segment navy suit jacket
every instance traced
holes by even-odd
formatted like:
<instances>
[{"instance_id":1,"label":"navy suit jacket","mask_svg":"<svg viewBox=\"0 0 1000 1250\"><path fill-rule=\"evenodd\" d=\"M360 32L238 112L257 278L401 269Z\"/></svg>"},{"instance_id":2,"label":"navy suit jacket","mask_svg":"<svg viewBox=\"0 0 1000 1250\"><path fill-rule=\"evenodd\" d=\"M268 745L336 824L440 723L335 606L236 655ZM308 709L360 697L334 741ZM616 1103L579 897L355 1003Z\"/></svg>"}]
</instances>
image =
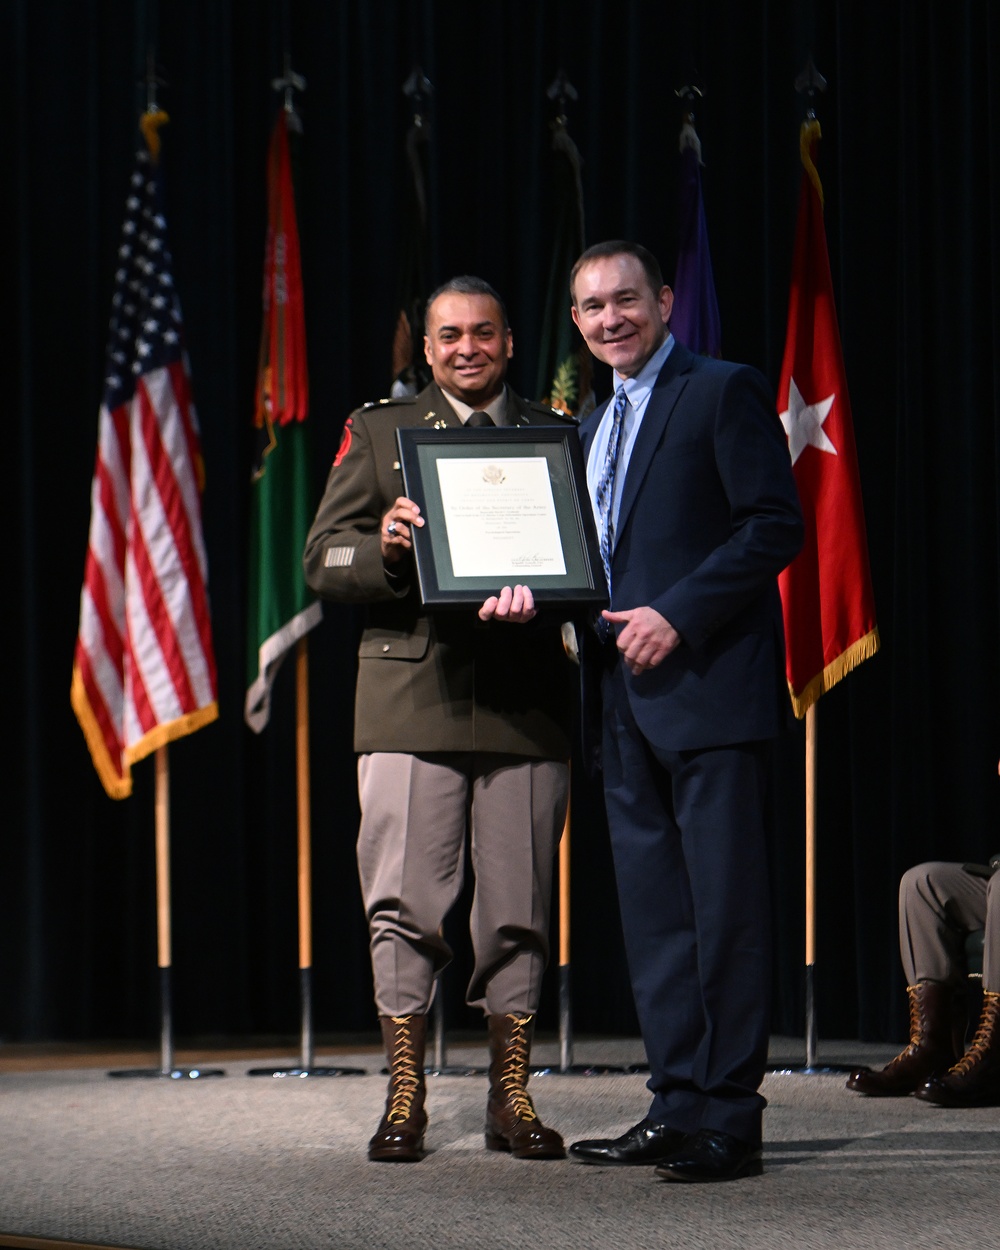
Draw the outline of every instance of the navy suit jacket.
<instances>
[{"instance_id":1,"label":"navy suit jacket","mask_svg":"<svg viewBox=\"0 0 1000 1250\"><path fill-rule=\"evenodd\" d=\"M698 356L676 341L653 388L633 449L623 487L612 566L612 606L617 610L649 605L671 622L683 641L659 666L635 677L624 668L625 687L635 720L647 740L669 751L702 748L770 738L788 723L790 710L784 666L784 637L776 575L797 555L803 540L802 518L785 435L766 381L755 369ZM587 457L606 404L579 426L584 453Z\"/></svg>"}]
</instances>

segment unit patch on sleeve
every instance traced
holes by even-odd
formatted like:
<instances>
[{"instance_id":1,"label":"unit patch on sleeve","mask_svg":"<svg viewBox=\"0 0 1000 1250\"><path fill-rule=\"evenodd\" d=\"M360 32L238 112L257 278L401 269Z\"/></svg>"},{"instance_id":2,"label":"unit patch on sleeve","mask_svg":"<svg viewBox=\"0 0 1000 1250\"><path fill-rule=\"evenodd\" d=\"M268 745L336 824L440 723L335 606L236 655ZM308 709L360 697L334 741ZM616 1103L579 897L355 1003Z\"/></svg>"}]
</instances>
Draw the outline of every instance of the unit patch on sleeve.
<instances>
[{"instance_id":1,"label":"unit patch on sleeve","mask_svg":"<svg viewBox=\"0 0 1000 1250\"><path fill-rule=\"evenodd\" d=\"M333 463L333 467L338 467L342 462L350 449L352 442L352 418L348 417L344 426L341 442Z\"/></svg>"}]
</instances>

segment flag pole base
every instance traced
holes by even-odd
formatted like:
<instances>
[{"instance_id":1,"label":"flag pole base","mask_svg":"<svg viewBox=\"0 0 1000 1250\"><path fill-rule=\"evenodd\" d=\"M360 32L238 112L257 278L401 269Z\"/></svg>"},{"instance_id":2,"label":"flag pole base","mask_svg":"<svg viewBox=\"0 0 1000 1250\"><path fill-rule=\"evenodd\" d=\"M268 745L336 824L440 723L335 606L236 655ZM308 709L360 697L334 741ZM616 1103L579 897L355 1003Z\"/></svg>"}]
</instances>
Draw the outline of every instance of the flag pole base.
<instances>
[{"instance_id":1,"label":"flag pole base","mask_svg":"<svg viewBox=\"0 0 1000 1250\"><path fill-rule=\"evenodd\" d=\"M456 1065L452 1064L443 1066L429 1065L424 1067L424 1075L461 1077L480 1076L488 1075L488 1068L471 1065ZM388 1070L383 1068L382 1073L387 1076Z\"/></svg>"},{"instance_id":2,"label":"flag pole base","mask_svg":"<svg viewBox=\"0 0 1000 1250\"><path fill-rule=\"evenodd\" d=\"M430 1009L432 1035L431 1039L432 1061L424 1066L424 1075L463 1077L487 1075L488 1068L470 1064L449 1064L447 1057L447 1049L446 1029L444 1019L443 993L440 972L435 980L433 996ZM387 1075L389 1070L383 1067L382 1074Z\"/></svg>"},{"instance_id":3,"label":"flag pole base","mask_svg":"<svg viewBox=\"0 0 1000 1250\"><path fill-rule=\"evenodd\" d=\"M531 1066L530 1070L533 1075L560 1075L583 1076L628 1075L641 1071L648 1071L648 1065L583 1064L574 1062L574 1035L572 1018L571 965L568 959L559 966L559 1038L559 1064Z\"/></svg>"},{"instance_id":4,"label":"flag pole base","mask_svg":"<svg viewBox=\"0 0 1000 1250\"><path fill-rule=\"evenodd\" d=\"M564 1068L555 1063L529 1065L529 1073L533 1076L562 1075L598 1076L613 1075L632 1075L638 1073L649 1073L648 1065L640 1065L574 1064ZM429 1065L424 1068L425 1075L434 1076L451 1076L464 1077L488 1075L489 1068L472 1065L449 1065L441 1066ZM387 1068L381 1068L381 1075L389 1075Z\"/></svg>"},{"instance_id":5,"label":"flag pole base","mask_svg":"<svg viewBox=\"0 0 1000 1250\"><path fill-rule=\"evenodd\" d=\"M199 1067L174 1067L168 1068L114 1070L107 1073L110 1078L121 1079L137 1078L142 1079L154 1079L159 1078L177 1080L193 1080L225 1076L225 1070Z\"/></svg>"},{"instance_id":6,"label":"flag pole base","mask_svg":"<svg viewBox=\"0 0 1000 1250\"><path fill-rule=\"evenodd\" d=\"M768 1067L767 1072L774 1075L829 1075L848 1074L856 1069L857 1065L787 1065Z\"/></svg>"},{"instance_id":7,"label":"flag pole base","mask_svg":"<svg viewBox=\"0 0 1000 1250\"><path fill-rule=\"evenodd\" d=\"M249 1068L246 1075L251 1077L294 1078L360 1076L367 1075L366 1069L351 1067L318 1065L314 1064L314 1036L312 1018L312 966L301 966L299 970L300 988L300 1047L299 1064L291 1066Z\"/></svg>"},{"instance_id":8,"label":"flag pole base","mask_svg":"<svg viewBox=\"0 0 1000 1250\"><path fill-rule=\"evenodd\" d=\"M109 1071L108 1076L117 1079L154 1079L193 1080L225 1076L225 1070L216 1068L207 1068L199 1066L184 1067L174 1066L174 1055L172 997L172 967L168 964L159 966L159 977L161 1025L160 1067L145 1069L141 1068Z\"/></svg>"},{"instance_id":9,"label":"flag pole base","mask_svg":"<svg viewBox=\"0 0 1000 1250\"><path fill-rule=\"evenodd\" d=\"M650 1072L647 1064L634 1064L618 1065L599 1063L592 1064L574 1063L567 1065L556 1064L531 1066L530 1071L532 1075L606 1076L613 1075L631 1075Z\"/></svg>"},{"instance_id":10,"label":"flag pole base","mask_svg":"<svg viewBox=\"0 0 1000 1250\"><path fill-rule=\"evenodd\" d=\"M571 995L571 965L566 961L559 966L559 1071L563 1073L571 1073L575 1066L573 1048L574 1039L573 1034Z\"/></svg>"},{"instance_id":11,"label":"flag pole base","mask_svg":"<svg viewBox=\"0 0 1000 1250\"><path fill-rule=\"evenodd\" d=\"M332 1066L312 1066L304 1067L253 1068L247 1071L246 1075L251 1077L294 1078L320 1077L359 1076L367 1075L367 1071L361 1068Z\"/></svg>"},{"instance_id":12,"label":"flag pole base","mask_svg":"<svg viewBox=\"0 0 1000 1250\"><path fill-rule=\"evenodd\" d=\"M560 1000L559 1041L560 1055L558 1063L529 1065L528 1074L542 1076L555 1074L592 1076L620 1074L627 1075L639 1072L649 1072L648 1065L636 1065L576 1064L572 1062L573 1049L569 999L569 964L560 966ZM489 1067L448 1064L441 994L436 992L431 1007L433 1038L433 1061L424 1068L425 1075L466 1077L488 1075ZM382 1075L388 1075L388 1068L381 1068Z\"/></svg>"},{"instance_id":13,"label":"flag pole base","mask_svg":"<svg viewBox=\"0 0 1000 1250\"><path fill-rule=\"evenodd\" d=\"M816 1012L815 983L815 964L811 961L805 965L805 995L806 1001L805 1024L805 1045L806 1055L804 1064L778 1065L768 1067L767 1071L776 1074L833 1075L852 1072L857 1065L830 1065L817 1063L818 1032Z\"/></svg>"}]
</instances>

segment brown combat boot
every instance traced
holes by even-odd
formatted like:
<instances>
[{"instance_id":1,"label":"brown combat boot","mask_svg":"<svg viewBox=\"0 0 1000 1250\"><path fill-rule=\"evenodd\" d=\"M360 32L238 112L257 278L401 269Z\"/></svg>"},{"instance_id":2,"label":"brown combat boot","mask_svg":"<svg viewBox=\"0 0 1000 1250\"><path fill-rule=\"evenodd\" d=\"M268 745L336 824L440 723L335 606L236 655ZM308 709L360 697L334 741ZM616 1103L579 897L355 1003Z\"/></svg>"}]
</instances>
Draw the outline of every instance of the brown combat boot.
<instances>
[{"instance_id":1,"label":"brown combat boot","mask_svg":"<svg viewBox=\"0 0 1000 1250\"><path fill-rule=\"evenodd\" d=\"M485 1128L486 1149L510 1152L515 1158L532 1159L565 1158L565 1147L559 1133L543 1125L538 1117L527 1089L530 1051L534 1017L508 1014L488 1016L491 1064L489 1070L490 1085Z\"/></svg>"},{"instance_id":2,"label":"brown combat boot","mask_svg":"<svg viewBox=\"0 0 1000 1250\"><path fill-rule=\"evenodd\" d=\"M987 991L983 995L983 1006L979 1024L973 1040L965 1054L944 1074L933 1077L915 1093L918 1098L936 1105L951 1108L995 1105L1000 1103L1000 993Z\"/></svg>"},{"instance_id":3,"label":"brown combat boot","mask_svg":"<svg viewBox=\"0 0 1000 1250\"><path fill-rule=\"evenodd\" d=\"M934 981L921 981L907 988L910 1008L910 1039L907 1047L878 1072L866 1067L853 1070L847 1081L847 1088L869 1096L904 1096L916 1091L934 1076L946 1072L956 1060L958 1053L955 1046L954 1011L956 992L952 985Z\"/></svg>"},{"instance_id":4,"label":"brown combat boot","mask_svg":"<svg viewBox=\"0 0 1000 1250\"><path fill-rule=\"evenodd\" d=\"M424 1157L424 1137L427 1121L424 1105L425 1097L424 1058L426 1039L426 1017L421 1015L379 1017L388 1062L389 1082L385 1112L376 1133L369 1142L368 1157L374 1161L414 1162Z\"/></svg>"}]
</instances>

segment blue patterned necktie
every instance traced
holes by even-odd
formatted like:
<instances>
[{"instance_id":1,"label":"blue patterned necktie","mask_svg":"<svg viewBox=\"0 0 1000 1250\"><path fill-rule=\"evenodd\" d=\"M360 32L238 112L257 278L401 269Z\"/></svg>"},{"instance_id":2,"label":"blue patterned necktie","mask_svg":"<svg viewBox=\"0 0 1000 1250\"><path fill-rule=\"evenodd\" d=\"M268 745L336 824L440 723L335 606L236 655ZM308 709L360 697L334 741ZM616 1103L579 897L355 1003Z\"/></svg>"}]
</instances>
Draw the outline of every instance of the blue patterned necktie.
<instances>
[{"instance_id":1,"label":"blue patterned necktie","mask_svg":"<svg viewBox=\"0 0 1000 1250\"><path fill-rule=\"evenodd\" d=\"M607 446L604 465L595 495L600 522L600 551L610 595L611 589L611 557L614 539L612 513L615 480L621 443L621 437L627 403L624 386L617 389L612 425ZM597 632L602 639L609 637L610 625L601 617L597 617Z\"/></svg>"}]
</instances>

